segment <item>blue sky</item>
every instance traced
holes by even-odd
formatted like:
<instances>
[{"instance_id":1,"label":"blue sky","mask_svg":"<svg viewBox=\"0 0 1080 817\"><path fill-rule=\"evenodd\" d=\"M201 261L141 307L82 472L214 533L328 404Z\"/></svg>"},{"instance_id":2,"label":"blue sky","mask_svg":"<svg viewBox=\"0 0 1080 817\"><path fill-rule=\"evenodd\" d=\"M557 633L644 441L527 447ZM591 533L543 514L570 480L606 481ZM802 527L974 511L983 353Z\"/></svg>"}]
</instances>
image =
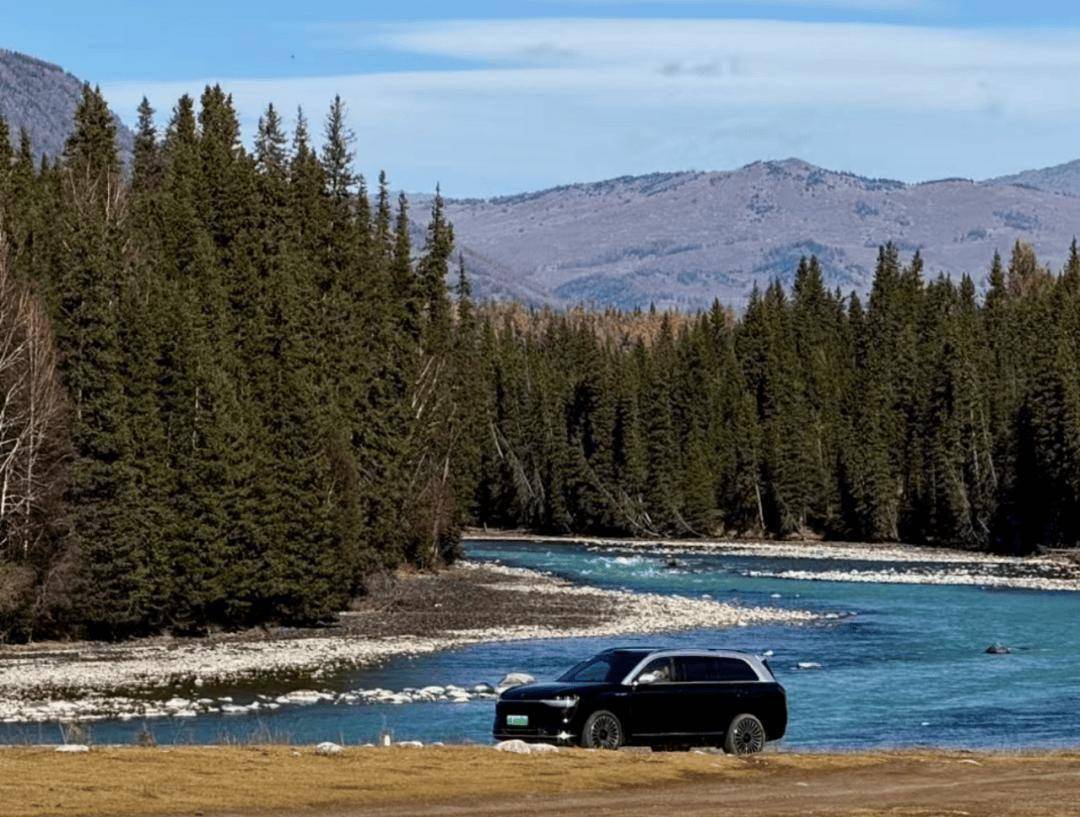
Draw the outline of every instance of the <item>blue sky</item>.
<instances>
[{"instance_id":1,"label":"blue sky","mask_svg":"<svg viewBox=\"0 0 1080 817\"><path fill-rule=\"evenodd\" d=\"M708 0L539 0L439 2L227 2L148 3L128 0L36 4L3 2L4 46L43 57L101 85L115 108L129 122L143 92L165 117L178 96L218 80L232 91L248 135L268 100L289 111L300 105L317 121L335 92L348 103L360 168L370 176L385 166L397 187L429 191L438 180L452 196L491 195L657 170L730 169L760 158L795 156L832 168L914 181L947 176L985 177L1080 158L1080 4L1047 0L962 2L955 0L790 0L719 2Z\"/></svg>"}]
</instances>

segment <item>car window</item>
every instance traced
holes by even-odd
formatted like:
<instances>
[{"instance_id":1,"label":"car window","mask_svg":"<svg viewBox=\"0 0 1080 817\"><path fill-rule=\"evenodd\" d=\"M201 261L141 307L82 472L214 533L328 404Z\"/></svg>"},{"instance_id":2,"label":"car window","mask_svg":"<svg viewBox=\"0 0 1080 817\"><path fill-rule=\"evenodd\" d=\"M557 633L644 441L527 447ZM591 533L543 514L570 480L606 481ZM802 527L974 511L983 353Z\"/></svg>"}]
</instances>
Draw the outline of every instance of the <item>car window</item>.
<instances>
[{"instance_id":1,"label":"car window","mask_svg":"<svg viewBox=\"0 0 1080 817\"><path fill-rule=\"evenodd\" d=\"M658 658L650 662L638 673L637 677L640 677L646 673L655 673L658 679L653 683L659 683L670 682L672 678L671 660L668 658Z\"/></svg>"},{"instance_id":2,"label":"car window","mask_svg":"<svg viewBox=\"0 0 1080 817\"><path fill-rule=\"evenodd\" d=\"M717 663L716 672L718 680L729 681L759 681L757 673L746 661L738 658L732 658L718 657L713 660Z\"/></svg>"},{"instance_id":3,"label":"car window","mask_svg":"<svg viewBox=\"0 0 1080 817\"><path fill-rule=\"evenodd\" d=\"M599 682L607 680L612 668L611 658L607 656L600 656L584 662L574 667L558 679L564 681L589 682Z\"/></svg>"},{"instance_id":4,"label":"car window","mask_svg":"<svg viewBox=\"0 0 1080 817\"><path fill-rule=\"evenodd\" d=\"M675 680L682 682L705 682L750 681L758 680L757 673L744 660L736 658L705 656L682 656L674 658L675 670Z\"/></svg>"},{"instance_id":5,"label":"car window","mask_svg":"<svg viewBox=\"0 0 1080 817\"><path fill-rule=\"evenodd\" d=\"M675 658L675 679L680 682L701 682L717 680L715 673L714 659L700 656L683 656Z\"/></svg>"},{"instance_id":6,"label":"car window","mask_svg":"<svg viewBox=\"0 0 1080 817\"><path fill-rule=\"evenodd\" d=\"M644 655L640 652L626 651L614 651L601 654L576 665L557 679L563 682L601 682L616 683L622 681Z\"/></svg>"}]
</instances>

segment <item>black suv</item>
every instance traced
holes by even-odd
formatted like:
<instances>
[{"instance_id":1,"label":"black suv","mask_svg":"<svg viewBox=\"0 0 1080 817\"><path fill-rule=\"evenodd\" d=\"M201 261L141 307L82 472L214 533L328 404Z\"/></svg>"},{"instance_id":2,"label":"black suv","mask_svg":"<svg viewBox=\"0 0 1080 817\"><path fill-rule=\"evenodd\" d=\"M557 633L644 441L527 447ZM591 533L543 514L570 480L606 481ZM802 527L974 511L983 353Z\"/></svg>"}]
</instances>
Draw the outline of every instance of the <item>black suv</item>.
<instances>
[{"instance_id":1,"label":"black suv","mask_svg":"<svg viewBox=\"0 0 1080 817\"><path fill-rule=\"evenodd\" d=\"M761 751L767 742L783 737L787 723L786 693L762 658L734 651L631 648L613 648L571 668L554 683L536 683L505 689L497 703L493 733L496 740L517 739L553 743L579 742L584 747L614 749L626 744L671 745L721 745L732 754L747 754Z\"/></svg>"}]
</instances>

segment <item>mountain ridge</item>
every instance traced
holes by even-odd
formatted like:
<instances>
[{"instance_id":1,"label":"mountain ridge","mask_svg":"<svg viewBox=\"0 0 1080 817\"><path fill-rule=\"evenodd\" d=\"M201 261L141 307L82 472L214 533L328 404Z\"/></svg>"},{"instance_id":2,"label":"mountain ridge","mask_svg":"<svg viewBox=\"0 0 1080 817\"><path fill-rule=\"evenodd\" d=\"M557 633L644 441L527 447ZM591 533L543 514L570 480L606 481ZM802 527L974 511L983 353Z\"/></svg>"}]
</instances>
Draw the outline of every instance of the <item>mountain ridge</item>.
<instances>
[{"instance_id":1,"label":"mountain ridge","mask_svg":"<svg viewBox=\"0 0 1080 817\"><path fill-rule=\"evenodd\" d=\"M54 63L16 51L0 48L0 115L7 121L12 139L17 144L20 130L25 129L29 135L34 152L37 157L44 155L54 158L62 154L68 136L72 129L75 110L82 93L83 81ZM114 113L121 156L126 162L133 149L134 135Z\"/></svg>"},{"instance_id":2,"label":"mountain ridge","mask_svg":"<svg viewBox=\"0 0 1080 817\"><path fill-rule=\"evenodd\" d=\"M533 295L526 301L564 307L583 302L602 306L704 308L715 298L737 306L745 303L753 286L774 280L789 281L801 255L818 254L830 285L863 293L869 286L878 246L892 240L904 253L923 252L929 274L970 274L981 282L996 250L1006 255L1016 240L1029 241L1052 266L1062 263L1073 235L1080 230L1080 198L998 179L981 181L953 178L911 183L822 168L796 158L757 161L731 171L679 171L620 177L484 199L449 199L446 205L470 269L481 279L478 291L486 296L488 284Z\"/></svg>"},{"instance_id":3,"label":"mountain ridge","mask_svg":"<svg viewBox=\"0 0 1080 817\"><path fill-rule=\"evenodd\" d=\"M1028 187L1069 196L1080 197L1080 159L1078 159L1051 166L1028 170L987 180L986 184L1001 184Z\"/></svg>"}]
</instances>

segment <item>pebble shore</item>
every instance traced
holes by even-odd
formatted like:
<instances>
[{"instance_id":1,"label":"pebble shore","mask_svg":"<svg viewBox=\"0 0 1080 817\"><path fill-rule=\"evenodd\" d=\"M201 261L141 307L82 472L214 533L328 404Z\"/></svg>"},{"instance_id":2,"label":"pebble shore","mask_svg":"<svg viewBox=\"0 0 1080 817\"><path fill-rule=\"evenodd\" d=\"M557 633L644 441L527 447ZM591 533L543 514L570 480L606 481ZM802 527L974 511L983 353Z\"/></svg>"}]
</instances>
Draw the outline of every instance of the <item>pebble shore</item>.
<instances>
[{"instance_id":1,"label":"pebble shore","mask_svg":"<svg viewBox=\"0 0 1080 817\"><path fill-rule=\"evenodd\" d=\"M0 722L86 721L108 718L194 717L207 712L234 715L315 703L355 704L378 703L402 704L423 700L463 702L495 694L489 688L429 687L423 690L356 690L302 689L278 696L260 695L243 705L226 697L202 697L197 691L203 687L233 684L265 677L305 674L313 680L340 668L379 664L389 659L421 655L483 642L570 637L597 637L703 628L721 628L776 623L811 623L817 616L805 611L733 605L708 599L678 597L580 586L537 572L515 568L463 563L452 571L473 571L481 582L487 577L505 577L497 588L526 596L549 594L601 611L589 625L569 627L524 622L513 626L451 630L428 636L358 637L345 633L319 635L318 630L292 637L239 639L225 641L171 640L111 645L84 643L0 651Z\"/></svg>"}]
</instances>

